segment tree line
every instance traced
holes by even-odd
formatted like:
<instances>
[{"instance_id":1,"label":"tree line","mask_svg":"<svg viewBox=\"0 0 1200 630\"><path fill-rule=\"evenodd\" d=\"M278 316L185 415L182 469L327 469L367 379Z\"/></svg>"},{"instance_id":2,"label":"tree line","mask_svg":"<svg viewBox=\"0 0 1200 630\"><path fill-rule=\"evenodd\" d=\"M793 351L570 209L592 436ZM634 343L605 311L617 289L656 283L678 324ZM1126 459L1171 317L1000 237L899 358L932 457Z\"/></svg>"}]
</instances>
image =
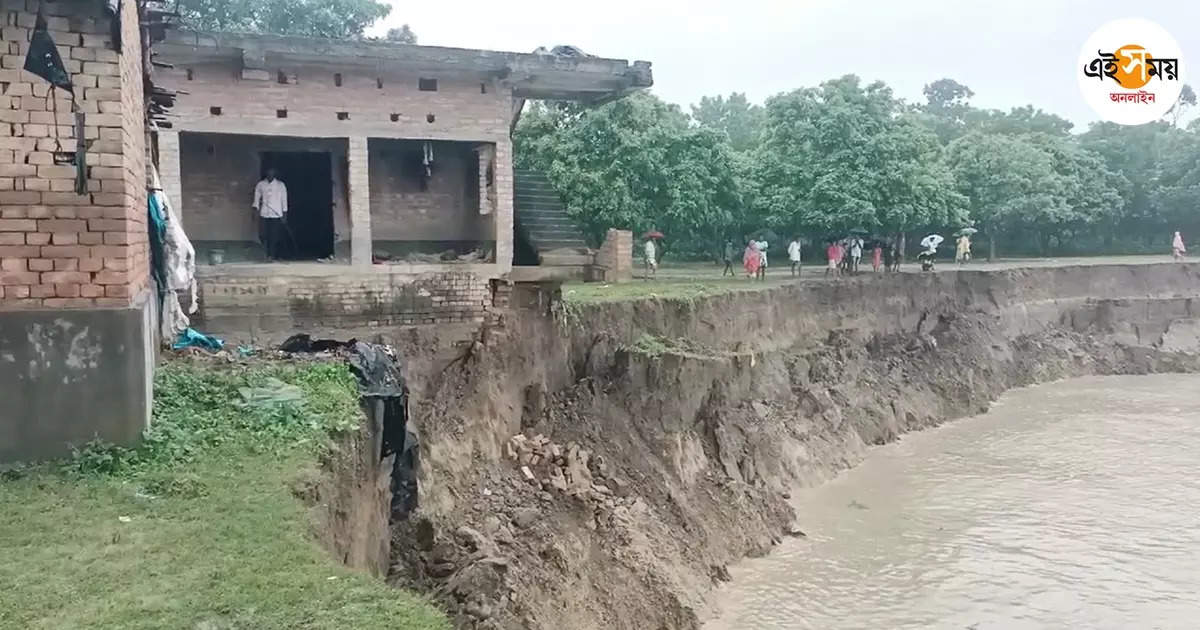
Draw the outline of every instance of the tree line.
<instances>
[{"instance_id":1,"label":"tree line","mask_svg":"<svg viewBox=\"0 0 1200 630\"><path fill-rule=\"evenodd\" d=\"M966 226L976 227L985 241L1009 254L1066 254L1164 251L1175 229L1200 236L1200 121L1180 125L1197 99L1189 86L1165 121L1134 127L1100 122L1075 135L1071 121L1030 106L1001 111L973 107L970 88L947 78L925 85L923 103L909 103L896 97L888 86L849 75L770 97L762 106L750 103L743 94L702 98L688 113L645 92L593 109L558 103L534 104L524 112L514 136L518 166L544 171L560 192L571 215L595 241L610 227L663 231L676 255L709 255L727 239L768 232L786 238L798 233L814 243L858 228L901 241L930 231L947 232Z\"/></svg>"}]
</instances>

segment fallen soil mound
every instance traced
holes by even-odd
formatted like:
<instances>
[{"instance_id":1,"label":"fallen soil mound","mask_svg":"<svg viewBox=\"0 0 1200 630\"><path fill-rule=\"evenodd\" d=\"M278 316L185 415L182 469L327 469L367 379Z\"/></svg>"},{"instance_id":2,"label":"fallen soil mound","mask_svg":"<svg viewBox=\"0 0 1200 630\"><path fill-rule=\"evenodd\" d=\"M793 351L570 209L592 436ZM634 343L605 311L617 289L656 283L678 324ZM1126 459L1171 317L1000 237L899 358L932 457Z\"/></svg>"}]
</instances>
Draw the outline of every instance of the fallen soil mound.
<instances>
[{"instance_id":1,"label":"fallen soil mound","mask_svg":"<svg viewBox=\"0 0 1200 630\"><path fill-rule=\"evenodd\" d=\"M411 426L420 434L419 501L416 510L393 521L391 582L433 593L463 628L590 629L594 628L697 629L706 614L705 595L728 575L726 565L746 556L765 553L798 524L785 499L797 484L816 484L859 461L867 447L946 420L983 412L999 394L1013 387L1086 374L1124 374L1198 370L1200 269L1191 265L1146 265L977 272L871 279L716 296L692 302L655 300L513 312L498 332L444 369L427 357L410 353L406 376L412 391Z\"/></svg>"}]
</instances>

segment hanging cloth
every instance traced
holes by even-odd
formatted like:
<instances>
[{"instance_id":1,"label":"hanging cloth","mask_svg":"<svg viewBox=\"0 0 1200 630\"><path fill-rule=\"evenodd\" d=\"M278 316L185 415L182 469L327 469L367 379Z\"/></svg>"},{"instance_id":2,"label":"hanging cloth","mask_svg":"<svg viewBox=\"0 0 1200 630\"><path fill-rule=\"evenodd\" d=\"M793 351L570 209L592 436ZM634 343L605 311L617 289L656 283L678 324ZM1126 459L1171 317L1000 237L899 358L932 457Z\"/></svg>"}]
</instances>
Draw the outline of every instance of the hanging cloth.
<instances>
[{"instance_id":1,"label":"hanging cloth","mask_svg":"<svg viewBox=\"0 0 1200 630\"><path fill-rule=\"evenodd\" d=\"M73 94L73 86L69 74L66 70L55 43L49 34L47 24L40 5L31 39L30 46L24 65L25 70L44 79L52 85L65 90Z\"/></svg>"}]
</instances>

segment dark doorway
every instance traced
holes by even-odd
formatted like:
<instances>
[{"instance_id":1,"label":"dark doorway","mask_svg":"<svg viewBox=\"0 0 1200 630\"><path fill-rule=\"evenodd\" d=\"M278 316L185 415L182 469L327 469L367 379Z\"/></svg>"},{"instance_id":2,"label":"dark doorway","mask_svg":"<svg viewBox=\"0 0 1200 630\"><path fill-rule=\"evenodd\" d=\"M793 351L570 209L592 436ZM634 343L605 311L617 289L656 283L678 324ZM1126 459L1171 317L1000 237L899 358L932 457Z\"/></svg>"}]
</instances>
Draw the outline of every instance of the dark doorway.
<instances>
[{"instance_id":1,"label":"dark doorway","mask_svg":"<svg viewBox=\"0 0 1200 630\"><path fill-rule=\"evenodd\" d=\"M294 260L317 259L332 256L334 251L333 192L331 154L327 152L263 152L261 162L263 176L268 168L276 168L280 180L287 186L288 207L287 220L288 233L283 257Z\"/></svg>"}]
</instances>

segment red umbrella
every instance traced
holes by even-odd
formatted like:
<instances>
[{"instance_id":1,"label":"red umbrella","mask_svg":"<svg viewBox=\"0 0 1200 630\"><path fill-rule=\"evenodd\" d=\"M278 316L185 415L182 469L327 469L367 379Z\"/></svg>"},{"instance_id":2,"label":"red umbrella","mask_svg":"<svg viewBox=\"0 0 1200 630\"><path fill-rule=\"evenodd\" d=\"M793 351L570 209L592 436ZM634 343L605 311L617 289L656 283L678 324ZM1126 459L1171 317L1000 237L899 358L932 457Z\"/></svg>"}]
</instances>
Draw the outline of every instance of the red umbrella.
<instances>
[{"instance_id":1,"label":"red umbrella","mask_svg":"<svg viewBox=\"0 0 1200 630\"><path fill-rule=\"evenodd\" d=\"M661 232L657 231L649 231L643 235L642 239L661 239L665 237Z\"/></svg>"}]
</instances>

